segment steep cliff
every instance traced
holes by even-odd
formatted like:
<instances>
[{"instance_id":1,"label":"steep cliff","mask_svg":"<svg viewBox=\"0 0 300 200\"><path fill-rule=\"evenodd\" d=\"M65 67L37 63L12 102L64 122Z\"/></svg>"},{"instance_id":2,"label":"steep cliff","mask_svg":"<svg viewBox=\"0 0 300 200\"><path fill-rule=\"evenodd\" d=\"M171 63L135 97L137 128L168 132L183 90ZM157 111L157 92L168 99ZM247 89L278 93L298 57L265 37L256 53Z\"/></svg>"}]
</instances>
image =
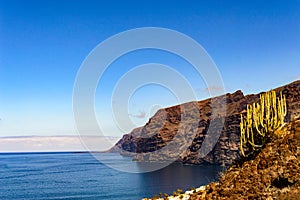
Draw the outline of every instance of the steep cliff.
<instances>
[{"instance_id":1,"label":"steep cliff","mask_svg":"<svg viewBox=\"0 0 300 200\"><path fill-rule=\"evenodd\" d=\"M131 133L124 135L110 151L118 152L123 155L132 155L135 161L163 161L176 160L180 162L192 164L199 164L204 163L222 165L228 165L240 155L239 148L239 133L240 113L245 112L247 104L255 102L259 100L259 94L248 95L244 96L241 90L234 93L201 101L187 103L159 110L147 123L145 126L134 129ZM281 90L287 99L288 113L286 117L286 121L290 121L296 116L300 115L300 80L275 89L278 94ZM211 152L200 155L204 146ZM214 137L217 137L217 143L214 142Z\"/></svg>"}]
</instances>

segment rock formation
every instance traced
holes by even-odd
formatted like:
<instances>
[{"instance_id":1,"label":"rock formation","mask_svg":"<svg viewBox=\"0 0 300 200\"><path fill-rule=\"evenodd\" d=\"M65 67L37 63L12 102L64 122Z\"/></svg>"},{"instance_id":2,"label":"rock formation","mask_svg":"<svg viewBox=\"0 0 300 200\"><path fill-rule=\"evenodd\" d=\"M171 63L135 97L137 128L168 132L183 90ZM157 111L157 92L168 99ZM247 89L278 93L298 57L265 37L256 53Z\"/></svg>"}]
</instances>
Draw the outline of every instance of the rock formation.
<instances>
[{"instance_id":1,"label":"rock formation","mask_svg":"<svg viewBox=\"0 0 300 200\"><path fill-rule=\"evenodd\" d=\"M209 199L278 199L282 200L291 199L300 199L300 147L300 118L299 118L289 123L280 131L280 138L275 138L263 148L261 152L252 159L246 161L240 160L238 161L228 168L228 170L221 175L219 182L216 183L212 182L203 189L190 195L190 200Z\"/></svg>"},{"instance_id":2,"label":"rock formation","mask_svg":"<svg viewBox=\"0 0 300 200\"><path fill-rule=\"evenodd\" d=\"M123 155L132 155L135 161L161 161L176 160L180 162L191 164L200 164L204 163L222 165L228 165L240 156L239 147L239 136L240 132L239 128L240 118L240 114L246 111L246 105L255 102L259 100L259 94L244 95L240 90L233 93L196 102L191 102L159 110L143 127L136 128L130 133L124 135L109 152L118 152ZM288 109L288 113L286 117L286 121L290 121L300 114L300 80L275 89L279 95L280 90L286 96ZM201 151L205 150L211 151L206 155L205 153L201 156ZM214 138L215 136L217 140L215 145Z\"/></svg>"}]
</instances>

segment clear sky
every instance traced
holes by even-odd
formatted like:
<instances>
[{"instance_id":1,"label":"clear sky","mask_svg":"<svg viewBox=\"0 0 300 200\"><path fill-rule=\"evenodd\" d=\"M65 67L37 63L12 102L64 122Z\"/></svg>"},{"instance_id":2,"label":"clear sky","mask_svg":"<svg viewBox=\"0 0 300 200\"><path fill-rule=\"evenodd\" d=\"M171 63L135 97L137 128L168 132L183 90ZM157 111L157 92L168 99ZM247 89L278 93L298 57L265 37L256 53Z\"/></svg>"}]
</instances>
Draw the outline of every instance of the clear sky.
<instances>
[{"instance_id":1,"label":"clear sky","mask_svg":"<svg viewBox=\"0 0 300 200\"><path fill-rule=\"evenodd\" d=\"M58 0L32 1L0 0L0 136L43 135L70 135L75 134L72 106L72 98L73 86L77 72L86 56L101 42L109 37L126 30L143 27L162 27L182 32L195 40L204 47L216 64L221 74L227 93L240 89L245 93L255 93L277 87L300 78L300 0L266 1L262 0L246 1L200 1L100 1ZM204 83L201 77L196 76L188 63L175 55L164 52L152 50L146 50L131 53L122 57L116 61L100 82L96 96L96 109L97 115L105 114L110 108L106 102L111 101L110 94L119 78L130 69L142 64L152 62L167 64L186 76L197 93L197 99L203 99L209 97ZM157 85L150 85L137 90L130 100L128 114L137 125L142 125L158 108L180 103L171 92ZM111 129L107 135L120 136L121 134ZM109 128L112 122L108 120L103 123Z\"/></svg>"}]
</instances>

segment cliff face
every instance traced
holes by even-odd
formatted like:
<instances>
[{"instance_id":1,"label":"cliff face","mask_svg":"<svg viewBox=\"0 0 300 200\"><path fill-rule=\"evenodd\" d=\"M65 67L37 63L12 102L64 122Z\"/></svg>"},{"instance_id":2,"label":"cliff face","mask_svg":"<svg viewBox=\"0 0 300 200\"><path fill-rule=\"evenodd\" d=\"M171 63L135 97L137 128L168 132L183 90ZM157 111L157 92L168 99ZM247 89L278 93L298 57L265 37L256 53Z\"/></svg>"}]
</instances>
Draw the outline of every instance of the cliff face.
<instances>
[{"instance_id":1,"label":"cliff face","mask_svg":"<svg viewBox=\"0 0 300 200\"><path fill-rule=\"evenodd\" d=\"M257 199L296 200L300 200L300 147L300 116L291 122L286 124L279 132L279 138L274 138L253 158L249 160L240 160L228 168L227 171L222 174L218 183L213 182L206 186L201 190L190 195L189 200L208 199Z\"/></svg>"},{"instance_id":2,"label":"cliff face","mask_svg":"<svg viewBox=\"0 0 300 200\"><path fill-rule=\"evenodd\" d=\"M145 126L134 129L131 133L124 135L110 151L118 152L123 155L133 155L135 161L163 161L176 160L180 162L192 164L199 164L204 163L221 165L222 164L228 165L240 155L239 148L239 136L240 132L239 127L241 113L246 111L246 105L255 102L259 100L259 94L250 95L244 96L240 90L234 93L201 101L187 103L159 110L147 123ZM287 99L288 113L286 117L286 121L290 121L296 116L300 115L300 80L279 88L275 89L278 94L281 90ZM210 152L201 156L202 146L209 147ZM212 135L217 137L216 143L211 139Z\"/></svg>"}]
</instances>

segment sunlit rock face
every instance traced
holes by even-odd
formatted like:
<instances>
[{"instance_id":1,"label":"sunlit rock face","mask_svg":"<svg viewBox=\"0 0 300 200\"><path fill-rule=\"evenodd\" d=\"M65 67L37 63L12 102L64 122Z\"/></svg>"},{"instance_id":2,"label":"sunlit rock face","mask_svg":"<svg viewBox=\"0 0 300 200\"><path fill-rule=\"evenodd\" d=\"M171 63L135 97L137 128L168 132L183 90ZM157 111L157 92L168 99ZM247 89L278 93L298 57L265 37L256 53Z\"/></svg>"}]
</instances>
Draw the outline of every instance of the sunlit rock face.
<instances>
[{"instance_id":1,"label":"sunlit rock face","mask_svg":"<svg viewBox=\"0 0 300 200\"><path fill-rule=\"evenodd\" d=\"M142 127L137 128L122 137L110 151L113 152L118 152L123 155L133 155L135 161L150 161L150 162L174 160L189 164L207 164L228 165L240 156L239 147L239 133L240 113L246 112L246 106L259 100L259 94L245 95L240 90L233 93L196 102L192 102L163 109L161 109ZM278 95L280 91L286 96L287 102L288 112L286 116L286 121L290 121L300 114L300 80L275 89ZM201 155L201 148L205 139L207 139L209 148L213 150L203 157ZM213 141L209 147L209 138L215 134L219 136L216 145ZM218 109L218 105L221 107L226 105L226 109Z\"/></svg>"}]
</instances>

